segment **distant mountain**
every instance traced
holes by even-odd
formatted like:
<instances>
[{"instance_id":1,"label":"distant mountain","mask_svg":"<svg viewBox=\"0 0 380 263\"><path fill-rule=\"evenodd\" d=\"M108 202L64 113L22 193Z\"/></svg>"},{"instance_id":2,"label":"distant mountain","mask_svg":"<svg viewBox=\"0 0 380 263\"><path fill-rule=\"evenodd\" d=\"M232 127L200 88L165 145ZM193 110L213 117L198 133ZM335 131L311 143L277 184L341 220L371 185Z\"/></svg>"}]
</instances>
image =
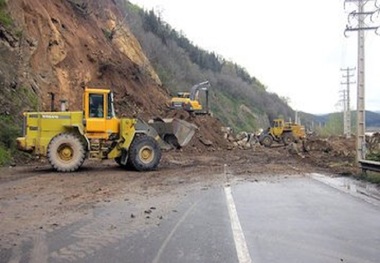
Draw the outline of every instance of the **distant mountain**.
<instances>
[{"instance_id":1,"label":"distant mountain","mask_svg":"<svg viewBox=\"0 0 380 263\"><path fill-rule=\"evenodd\" d=\"M330 120L334 119L342 121L343 117L343 113L342 112L338 112L320 115L315 115L307 113L302 112L300 113L301 121L305 126L310 127L311 127L315 125L326 125ZM366 127L373 127L380 128L380 112L378 112L366 111ZM356 111L351 111L351 118L352 126L356 126L356 120L357 118Z\"/></svg>"},{"instance_id":2,"label":"distant mountain","mask_svg":"<svg viewBox=\"0 0 380 263\"><path fill-rule=\"evenodd\" d=\"M366 123L367 127L380 127L380 112L376 112L366 111Z\"/></svg>"}]
</instances>

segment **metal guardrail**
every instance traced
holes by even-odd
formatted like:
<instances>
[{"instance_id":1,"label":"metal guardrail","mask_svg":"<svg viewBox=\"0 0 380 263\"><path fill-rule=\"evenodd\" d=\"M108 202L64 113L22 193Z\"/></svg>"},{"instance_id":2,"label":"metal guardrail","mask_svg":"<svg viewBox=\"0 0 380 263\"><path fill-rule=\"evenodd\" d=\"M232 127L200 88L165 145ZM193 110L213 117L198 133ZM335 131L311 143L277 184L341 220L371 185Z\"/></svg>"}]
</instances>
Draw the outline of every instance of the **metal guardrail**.
<instances>
[{"instance_id":1,"label":"metal guardrail","mask_svg":"<svg viewBox=\"0 0 380 263\"><path fill-rule=\"evenodd\" d=\"M359 161L362 171L365 172L368 170L371 171L380 172L380 162L365 160L361 160Z\"/></svg>"}]
</instances>

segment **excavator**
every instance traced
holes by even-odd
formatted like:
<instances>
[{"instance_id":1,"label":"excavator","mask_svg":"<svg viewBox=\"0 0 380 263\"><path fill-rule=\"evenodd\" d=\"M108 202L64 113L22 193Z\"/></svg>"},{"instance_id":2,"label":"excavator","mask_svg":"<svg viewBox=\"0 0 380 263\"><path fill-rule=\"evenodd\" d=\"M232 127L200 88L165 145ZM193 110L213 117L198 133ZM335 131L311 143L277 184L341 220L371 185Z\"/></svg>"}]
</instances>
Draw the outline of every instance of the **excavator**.
<instances>
[{"instance_id":1,"label":"excavator","mask_svg":"<svg viewBox=\"0 0 380 263\"><path fill-rule=\"evenodd\" d=\"M211 86L208 80L197 84L192 87L189 92L178 92L177 97L173 97L170 102L170 109L182 109L195 114L209 114L209 89ZM199 95L200 91L204 91L205 93L206 104L204 108L200 101Z\"/></svg>"},{"instance_id":2,"label":"excavator","mask_svg":"<svg viewBox=\"0 0 380 263\"><path fill-rule=\"evenodd\" d=\"M114 159L120 166L140 171L148 171L156 169L161 159L161 150L183 147L191 140L197 128L195 125L179 119L166 119L156 118L146 122L141 119L127 118L117 118L115 114L113 94L110 89L100 89L85 86L83 96L83 109L79 111L47 112L24 112L23 136L16 139L19 150L47 158L53 168L60 172L74 172L80 168L85 159L97 160Z\"/></svg>"}]
</instances>

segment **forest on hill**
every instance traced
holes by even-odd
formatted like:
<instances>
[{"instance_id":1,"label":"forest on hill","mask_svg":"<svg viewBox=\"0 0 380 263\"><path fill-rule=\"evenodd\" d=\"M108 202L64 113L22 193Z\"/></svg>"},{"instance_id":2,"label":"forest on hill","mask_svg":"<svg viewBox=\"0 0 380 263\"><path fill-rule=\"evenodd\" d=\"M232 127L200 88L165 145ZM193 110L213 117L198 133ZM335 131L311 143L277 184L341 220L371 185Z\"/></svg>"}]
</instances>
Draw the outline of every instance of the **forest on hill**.
<instances>
[{"instance_id":1,"label":"forest on hill","mask_svg":"<svg viewBox=\"0 0 380 263\"><path fill-rule=\"evenodd\" d=\"M207 80L211 82L210 97L210 106L214 116L220 119L226 126L230 126L237 130L254 131L258 129L267 127L274 118L283 117L287 119L294 118L294 112L287 103L286 99L280 97L276 94L268 92L266 86L257 79L249 74L245 68L225 59L220 55L200 48L190 40L182 33L174 29L152 10L147 11L125 0L118 0L118 3L125 13L125 20L141 44L145 53L155 69L163 84L173 96L180 91L187 91L195 84Z\"/></svg>"}]
</instances>

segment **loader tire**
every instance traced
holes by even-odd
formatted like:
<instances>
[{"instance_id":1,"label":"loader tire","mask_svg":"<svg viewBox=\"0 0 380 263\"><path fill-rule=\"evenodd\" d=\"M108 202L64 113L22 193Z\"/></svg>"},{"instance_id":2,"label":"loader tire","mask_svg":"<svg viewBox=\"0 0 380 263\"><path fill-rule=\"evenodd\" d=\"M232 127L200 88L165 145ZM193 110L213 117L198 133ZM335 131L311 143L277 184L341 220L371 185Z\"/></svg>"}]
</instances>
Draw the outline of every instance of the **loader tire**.
<instances>
[{"instance_id":1,"label":"loader tire","mask_svg":"<svg viewBox=\"0 0 380 263\"><path fill-rule=\"evenodd\" d=\"M48 146L47 155L49 161L53 168L60 172L72 172L78 170L84 162L86 154L84 146L81 140L77 135L70 133L62 133L55 136L50 142Z\"/></svg>"},{"instance_id":2,"label":"loader tire","mask_svg":"<svg viewBox=\"0 0 380 263\"><path fill-rule=\"evenodd\" d=\"M282 137L282 140L285 145L288 145L294 142L295 140L294 136L290 133L284 133Z\"/></svg>"},{"instance_id":3,"label":"loader tire","mask_svg":"<svg viewBox=\"0 0 380 263\"><path fill-rule=\"evenodd\" d=\"M266 135L262 138L261 143L261 144L265 146L266 147L270 147L272 145L273 141L273 140L272 136L268 135Z\"/></svg>"},{"instance_id":4,"label":"loader tire","mask_svg":"<svg viewBox=\"0 0 380 263\"><path fill-rule=\"evenodd\" d=\"M129 153L128 164L130 164L135 170L140 171L148 171L156 169L160 161L161 157L161 151L160 147L154 138L149 136L143 135L135 138L130 148Z\"/></svg>"},{"instance_id":5,"label":"loader tire","mask_svg":"<svg viewBox=\"0 0 380 263\"><path fill-rule=\"evenodd\" d=\"M115 162L121 167L124 169L129 170L135 170L134 166L131 164L129 160L128 160L126 164L122 164L121 161L120 157L116 157L118 158L115 158Z\"/></svg>"},{"instance_id":6,"label":"loader tire","mask_svg":"<svg viewBox=\"0 0 380 263\"><path fill-rule=\"evenodd\" d=\"M118 156L120 157L117 157L114 159L117 164L121 167L128 170L134 170L134 168L130 161L130 160L128 157L126 164L122 164L121 159L122 161L122 156Z\"/></svg>"}]
</instances>

